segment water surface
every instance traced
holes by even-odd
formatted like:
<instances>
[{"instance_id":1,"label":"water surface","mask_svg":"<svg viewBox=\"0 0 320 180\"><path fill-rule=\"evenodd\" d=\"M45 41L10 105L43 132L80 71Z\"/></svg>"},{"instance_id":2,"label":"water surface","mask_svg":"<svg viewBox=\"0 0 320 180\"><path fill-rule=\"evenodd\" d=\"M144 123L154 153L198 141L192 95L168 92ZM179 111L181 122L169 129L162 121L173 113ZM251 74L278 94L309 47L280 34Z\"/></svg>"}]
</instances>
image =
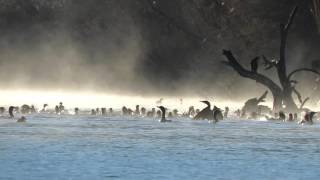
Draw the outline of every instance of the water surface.
<instances>
[{"instance_id":1,"label":"water surface","mask_svg":"<svg viewBox=\"0 0 320 180\"><path fill-rule=\"evenodd\" d=\"M155 119L133 117L127 118L121 117L77 116L67 116L59 117L51 115L28 116L28 122L23 124L16 123L11 120L0 118L0 179L147 179L283 179L320 179L320 126L303 126L293 123L234 120L227 120L214 125L204 121L192 121L188 119L174 119L174 123L160 123Z\"/></svg>"}]
</instances>

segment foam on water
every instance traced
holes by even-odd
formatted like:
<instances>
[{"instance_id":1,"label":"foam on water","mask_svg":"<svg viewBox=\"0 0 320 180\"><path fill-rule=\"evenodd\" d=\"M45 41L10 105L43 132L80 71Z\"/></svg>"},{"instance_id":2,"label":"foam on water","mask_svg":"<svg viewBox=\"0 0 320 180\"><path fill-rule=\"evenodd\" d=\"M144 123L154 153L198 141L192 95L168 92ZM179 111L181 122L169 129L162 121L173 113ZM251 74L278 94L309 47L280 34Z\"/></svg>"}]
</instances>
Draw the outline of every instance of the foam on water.
<instances>
[{"instance_id":1,"label":"foam on water","mask_svg":"<svg viewBox=\"0 0 320 180\"><path fill-rule=\"evenodd\" d=\"M257 121L231 120L224 121L217 124L210 124L205 121L192 121L188 119L177 119L171 123L159 123L157 119L89 116L68 116L58 117L51 115L38 115L27 117L28 123L16 123L11 120L2 118L0 122L0 179L317 179L320 175L320 126L302 126L292 123Z\"/></svg>"}]
</instances>

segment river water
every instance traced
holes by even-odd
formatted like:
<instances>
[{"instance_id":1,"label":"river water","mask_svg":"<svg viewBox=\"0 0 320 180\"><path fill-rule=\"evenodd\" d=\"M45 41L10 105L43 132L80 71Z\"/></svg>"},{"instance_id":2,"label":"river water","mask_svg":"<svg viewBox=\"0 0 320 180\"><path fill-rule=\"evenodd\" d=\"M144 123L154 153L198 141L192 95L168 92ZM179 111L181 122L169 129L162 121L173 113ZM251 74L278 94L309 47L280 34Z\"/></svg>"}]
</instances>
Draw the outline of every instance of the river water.
<instances>
[{"instance_id":1,"label":"river water","mask_svg":"<svg viewBox=\"0 0 320 180\"><path fill-rule=\"evenodd\" d=\"M302 126L294 123L240 120L227 120L214 124L210 124L206 121L193 121L189 119L173 119L173 123L159 123L157 119L133 117L71 116L37 115L30 115L26 123L18 123L5 118L0 119L0 179L127 179L269 179L320 179L320 126L316 125L310 126Z\"/></svg>"}]
</instances>

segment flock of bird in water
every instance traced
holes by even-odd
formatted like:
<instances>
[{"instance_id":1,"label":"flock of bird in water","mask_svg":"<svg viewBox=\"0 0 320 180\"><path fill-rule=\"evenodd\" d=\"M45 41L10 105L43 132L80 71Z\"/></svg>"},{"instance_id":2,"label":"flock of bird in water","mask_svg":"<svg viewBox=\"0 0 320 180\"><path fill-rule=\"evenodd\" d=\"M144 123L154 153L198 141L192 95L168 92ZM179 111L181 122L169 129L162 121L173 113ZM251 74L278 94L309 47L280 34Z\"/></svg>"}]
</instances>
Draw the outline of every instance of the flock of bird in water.
<instances>
[{"instance_id":1,"label":"flock of bird in water","mask_svg":"<svg viewBox=\"0 0 320 180\"><path fill-rule=\"evenodd\" d=\"M4 114L8 112L9 118L14 119L16 114L20 114L22 116L17 119L17 122L27 122L26 114L45 113L55 114L60 115L67 114L80 115L80 113L88 115L97 116L97 115L106 116L120 115L123 116L135 116L153 118L158 118L160 122L164 123L167 122L172 122L171 118L172 119L179 117L183 117L188 118L195 120L208 120L209 122L216 123L225 119L229 118L229 107L227 107L223 110L215 106L212 109L209 101L199 101L207 105L203 110L195 109L193 105L189 107L188 111L181 113L176 109L170 111L165 107L161 105L157 106L157 108L151 108L151 110L147 110L144 106L140 108L140 105L136 105L135 110L123 106L120 111L116 111L112 108L97 108L90 111L80 111L80 109L76 107L72 112L66 110L62 102L55 106L54 110L48 108L48 104L43 105L42 109L38 110L32 105L30 106L25 104L20 107L16 106L10 106L6 112L6 107L0 107L0 114ZM286 113L281 111L272 115L271 110L269 113L253 112L247 112L243 108L237 110L231 115L235 118L246 119L262 119L273 121L297 122L300 124L313 124L314 121L313 118L318 113L310 111L303 114L291 113ZM158 104L162 104L162 101L156 103Z\"/></svg>"}]
</instances>

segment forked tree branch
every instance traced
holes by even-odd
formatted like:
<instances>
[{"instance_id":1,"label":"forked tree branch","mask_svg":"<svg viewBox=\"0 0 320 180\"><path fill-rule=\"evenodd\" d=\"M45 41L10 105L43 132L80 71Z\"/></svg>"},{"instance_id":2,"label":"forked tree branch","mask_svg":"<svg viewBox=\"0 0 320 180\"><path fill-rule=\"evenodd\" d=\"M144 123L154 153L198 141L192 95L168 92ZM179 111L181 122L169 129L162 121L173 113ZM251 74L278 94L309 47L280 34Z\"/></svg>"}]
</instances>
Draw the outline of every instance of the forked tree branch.
<instances>
[{"instance_id":1,"label":"forked tree branch","mask_svg":"<svg viewBox=\"0 0 320 180\"><path fill-rule=\"evenodd\" d=\"M300 107L301 110L304 106L310 99L308 96L301 104Z\"/></svg>"},{"instance_id":2,"label":"forked tree branch","mask_svg":"<svg viewBox=\"0 0 320 180\"><path fill-rule=\"evenodd\" d=\"M310 98L308 97L303 100L302 99L301 93L295 88L293 88L293 92L297 95L300 105L300 109L302 109L307 102L308 102Z\"/></svg>"},{"instance_id":3,"label":"forked tree branch","mask_svg":"<svg viewBox=\"0 0 320 180\"><path fill-rule=\"evenodd\" d=\"M294 88L293 87L293 92L296 94L300 104L302 104L303 100L302 99L301 93L296 90L298 89Z\"/></svg>"},{"instance_id":4,"label":"forked tree branch","mask_svg":"<svg viewBox=\"0 0 320 180\"><path fill-rule=\"evenodd\" d=\"M234 69L240 76L254 80L261 84L262 84L269 88L272 92L272 93L281 94L281 88L275 83L272 80L265 76L256 72L251 71L244 68L236 59L233 55L231 51L225 50L223 50L223 54L227 59L229 61L225 61L224 64L226 64Z\"/></svg>"},{"instance_id":5,"label":"forked tree branch","mask_svg":"<svg viewBox=\"0 0 320 180\"><path fill-rule=\"evenodd\" d=\"M289 30L290 26L291 26L296 13L298 9L298 7L296 6L291 13L287 23L284 30L287 31Z\"/></svg>"},{"instance_id":6,"label":"forked tree branch","mask_svg":"<svg viewBox=\"0 0 320 180\"><path fill-rule=\"evenodd\" d=\"M299 72L311 72L320 76L320 72L319 72L316 70L309 68L301 68L297 69L293 71L288 75L288 78L290 81L294 74L295 74Z\"/></svg>"}]
</instances>

